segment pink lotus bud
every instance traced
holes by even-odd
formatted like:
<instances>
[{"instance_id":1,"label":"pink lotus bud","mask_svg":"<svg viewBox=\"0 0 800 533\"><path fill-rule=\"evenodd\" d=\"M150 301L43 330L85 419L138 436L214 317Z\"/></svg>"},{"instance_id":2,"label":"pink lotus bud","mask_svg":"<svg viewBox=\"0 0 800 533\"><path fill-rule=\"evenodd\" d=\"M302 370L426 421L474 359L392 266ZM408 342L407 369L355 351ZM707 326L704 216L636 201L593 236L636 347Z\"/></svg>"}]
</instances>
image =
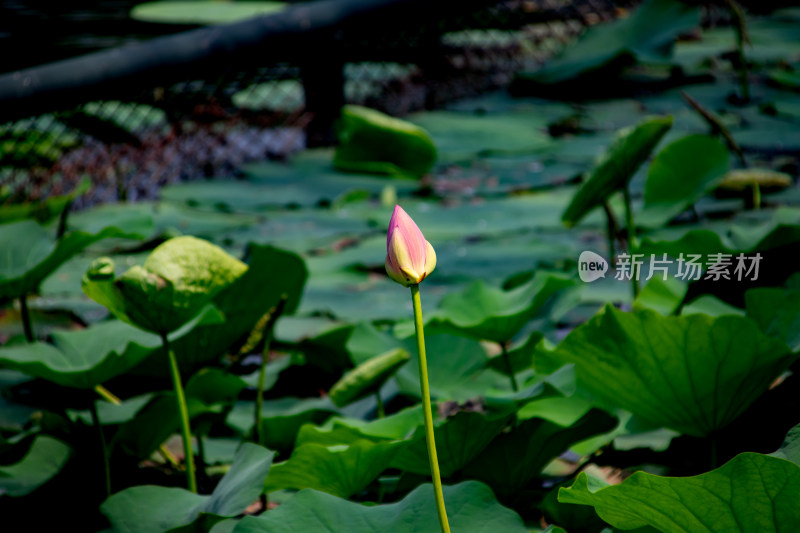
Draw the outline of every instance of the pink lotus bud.
<instances>
[{"instance_id":1,"label":"pink lotus bud","mask_svg":"<svg viewBox=\"0 0 800 533\"><path fill-rule=\"evenodd\" d=\"M400 206L396 205L389 224L387 239L387 254L385 265L387 273L391 279L405 286L411 286L419 283L427 277L434 269L436 265L436 254L430 243L426 241L422 233L412 219Z\"/></svg>"}]
</instances>

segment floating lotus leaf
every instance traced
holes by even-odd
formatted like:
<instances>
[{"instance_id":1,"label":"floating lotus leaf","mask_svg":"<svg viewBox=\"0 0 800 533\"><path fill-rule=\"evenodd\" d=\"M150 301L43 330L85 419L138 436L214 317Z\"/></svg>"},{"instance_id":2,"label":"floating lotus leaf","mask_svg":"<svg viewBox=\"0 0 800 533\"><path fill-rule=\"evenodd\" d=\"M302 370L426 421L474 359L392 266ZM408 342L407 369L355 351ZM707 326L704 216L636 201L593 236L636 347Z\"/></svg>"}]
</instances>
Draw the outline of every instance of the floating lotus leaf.
<instances>
[{"instance_id":1,"label":"floating lotus leaf","mask_svg":"<svg viewBox=\"0 0 800 533\"><path fill-rule=\"evenodd\" d=\"M718 188L729 191L742 191L754 186L758 186L769 189L784 189L792 185L792 180L790 175L785 173L764 169L752 168L734 170L727 173L718 185Z\"/></svg>"}]
</instances>

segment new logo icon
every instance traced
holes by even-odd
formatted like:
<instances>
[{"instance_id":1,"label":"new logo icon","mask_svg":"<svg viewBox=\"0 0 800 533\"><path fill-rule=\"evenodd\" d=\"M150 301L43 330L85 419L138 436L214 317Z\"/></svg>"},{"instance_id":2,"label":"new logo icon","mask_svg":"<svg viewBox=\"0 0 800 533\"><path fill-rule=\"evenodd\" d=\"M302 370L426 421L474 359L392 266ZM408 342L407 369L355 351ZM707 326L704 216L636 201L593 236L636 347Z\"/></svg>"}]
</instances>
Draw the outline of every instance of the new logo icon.
<instances>
[{"instance_id":1,"label":"new logo icon","mask_svg":"<svg viewBox=\"0 0 800 533\"><path fill-rule=\"evenodd\" d=\"M596 253L591 251L584 251L579 255L578 266L578 271L580 279L584 282L592 282L600 278L604 278L609 267L607 262L603 257Z\"/></svg>"}]
</instances>

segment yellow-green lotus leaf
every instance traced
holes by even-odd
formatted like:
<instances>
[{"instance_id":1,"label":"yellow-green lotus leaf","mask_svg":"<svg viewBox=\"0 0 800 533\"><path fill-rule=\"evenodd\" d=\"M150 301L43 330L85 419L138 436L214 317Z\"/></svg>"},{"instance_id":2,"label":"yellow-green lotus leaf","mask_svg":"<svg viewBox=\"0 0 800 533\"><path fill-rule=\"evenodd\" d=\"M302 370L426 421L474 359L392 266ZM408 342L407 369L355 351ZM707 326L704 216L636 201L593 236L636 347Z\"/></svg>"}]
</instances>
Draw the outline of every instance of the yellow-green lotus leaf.
<instances>
[{"instance_id":1,"label":"yellow-green lotus leaf","mask_svg":"<svg viewBox=\"0 0 800 533\"><path fill-rule=\"evenodd\" d=\"M176 330L190 320L222 290L246 272L248 266L231 256L220 248L206 241L189 236L170 239L156 248L142 266L134 266L116 279L113 260L106 258L97 259L90 266L82 280L82 288L89 297L106 307L119 319L151 332L166 333Z\"/></svg>"},{"instance_id":2,"label":"yellow-green lotus leaf","mask_svg":"<svg viewBox=\"0 0 800 533\"><path fill-rule=\"evenodd\" d=\"M718 185L718 188L730 191L742 191L756 185L766 188L784 189L792 185L792 181L791 176L785 173L764 169L753 168L755 169L741 169L730 171Z\"/></svg>"},{"instance_id":3,"label":"yellow-green lotus leaf","mask_svg":"<svg viewBox=\"0 0 800 533\"><path fill-rule=\"evenodd\" d=\"M395 118L375 110L359 106L350 105L343 108L338 126L338 144L334 157L334 166L343 171L375 174L421 176L429 172L437 158L436 148L429 134L422 128L409 122Z\"/></svg>"}]
</instances>

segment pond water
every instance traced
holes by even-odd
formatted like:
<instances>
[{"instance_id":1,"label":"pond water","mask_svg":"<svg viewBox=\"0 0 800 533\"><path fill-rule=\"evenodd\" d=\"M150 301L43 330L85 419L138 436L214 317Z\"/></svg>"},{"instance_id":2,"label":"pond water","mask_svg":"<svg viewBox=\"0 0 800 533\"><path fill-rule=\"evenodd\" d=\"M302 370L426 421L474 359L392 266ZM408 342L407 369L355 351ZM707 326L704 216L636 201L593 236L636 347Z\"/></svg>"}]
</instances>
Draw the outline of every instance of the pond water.
<instances>
[{"instance_id":1,"label":"pond water","mask_svg":"<svg viewBox=\"0 0 800 533\"><path fill-rule=\"evenodd\" d=\"M61 3L38 0L7 0L0 3L0 72L8 72L139 40L184 30L187 26L180 26L139 22L129 18L128 13L134 6L143 2L139 0L73 0Z\"/></svg>"}]
</instances>

